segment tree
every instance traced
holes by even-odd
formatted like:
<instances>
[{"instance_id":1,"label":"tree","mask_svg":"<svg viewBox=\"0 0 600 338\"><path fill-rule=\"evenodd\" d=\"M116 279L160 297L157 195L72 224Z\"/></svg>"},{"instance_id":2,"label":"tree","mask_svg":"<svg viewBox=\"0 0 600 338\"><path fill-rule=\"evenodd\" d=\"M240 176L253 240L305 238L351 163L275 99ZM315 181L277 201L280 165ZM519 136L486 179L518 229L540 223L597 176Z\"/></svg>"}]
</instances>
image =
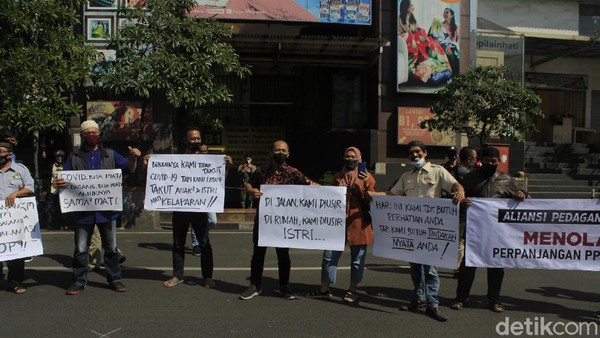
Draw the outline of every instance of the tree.
<instances>
[{"instance_id":1,"label":"tree","mask_svg":"<svg viewBox=\"0 0 600 338\"><path fill-rule=\"evenodd\" d=\"M526 133L536 131L535 120L543 117L541 110L541 99L534 93L515 81L508 79L508 71L506 67L478 66L453 79L451 83L438 92L439 100L431 108L434 117L424 120L420 124L421 128L440 131L452 131L466 134L469 138L478 137L482 142L491 136L497 136L502 138L523 141Z\"/></svg>"},{"instance_id":2,"label":"tree","mask_svg":"<svg viewBox=\"0 0 600 338\"><path fill-rule=\"evenodd\" d=\"M144 99L149 99L156 96L165 97L172 106L194 112L197 107L211 103L230 101L230 92L227 86L217 81L217 76L233 74L242 77L249 74L249 69L240 64L238 56L231 45L224 40L232 35L229 27L212 19L198 19L187 16L196 0L148 0L148 11L137 8L119 8L119 15L125 17L125 23L117 34L110 39L109 48L116 49L116 60L110 70L100 73L95 82L96 86L107 88L116 94L133 94Z\"/></svg>"},{"instance_id":3,"label":"tree","mask_svg":"<svg viewBox=\"0 0 600 338\"><path fill-rule=\"evenodd\" d=\"M68 117L82 113L82 107L70 100L76 89L88 79L90 61L94 55L93 48L85 45L83 36L74 34L73 29L80 21L74 9L81 5L81 0L75 0L71 2L62 0L5 0L0 2L0 78L0 111L3 127L17 128L23 132L34 132L44 130L60 131L64 129Z\"/></svg>"}]
</instances>

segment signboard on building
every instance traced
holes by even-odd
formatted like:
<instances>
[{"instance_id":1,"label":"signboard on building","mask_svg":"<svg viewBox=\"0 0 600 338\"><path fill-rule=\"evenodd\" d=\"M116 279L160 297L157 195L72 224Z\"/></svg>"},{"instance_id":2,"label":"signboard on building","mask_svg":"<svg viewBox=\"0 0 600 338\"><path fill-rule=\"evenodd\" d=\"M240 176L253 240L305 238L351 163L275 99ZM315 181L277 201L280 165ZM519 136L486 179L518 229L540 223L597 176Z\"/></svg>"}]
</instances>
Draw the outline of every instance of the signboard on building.
<instances>
[{"instance_id":1,"label":"signboard on building","mask_svg":"<svg viewBox=\"0 0 600 338\"><path fill-rule=\"evenodd\" d=\"M586 90L588 87L588 75L570 74L538 73L527 72L525 75L526 88L555 89L567 89Z\"/></svg>"},{"instance_id":2,"label":"signboard on building","mask_svg":"<svg viewBox=\"0 0 600 338\"><path fill-rule=\"evenodd\" d=\"M196 0L196 5L189 14L195 17L208 17L220 19L245 20L286 21L294 21L328 23L363 25L370 25L372 16L372 0L283 0L275 1L269 0Z\"/></svg>"},{"instance_id":3,"label":"signboard on building","mask_svg":"<svg viewBox=\"0 0 600 338\"><path fill-rule=\"evenodd\" d=\"M86 105L87 117L96 121L100 127L102 137L104 141L122 141L148 139L152 129L152 109L150 105L143 106L142 102L133 101L88 101Z\"/></svg>"},{"instance_id":4,"label":"signboard on building","mask_svg":"<svg viewBox=\"0 0 600 338\"><path fill-rule=\"evenodd\" d=\"M487 65L498 66L503 65L509 69L510 73L511 79L522 84L523 80L524 64L523 60L524 56L524 37L520 35L506 35L477 33L477 65Z\"/></svg>"},{"instance_id":5,"label":"signboard on building","mask_svg":"<svg viewBox=\"0 0 600 338\"><path fill-rule=\"evenodd\" d=\"M460 2L450 3L446 0L397 1L398 14L397 57L397 92L408 92L431 93L438 91L451 81L452 77L459 74L460 53L459 46Z\"/></svg>"},{"instance_id":6,"label":"signboard on building","mask_svg":"<svg viewBox=\"0 0 600 338\"><path fill-rule=\"evenodd\" d=\"M454 133L446 131L430 131L427 129L421 129L419 123L424 120L433 116L432 112L429 108L421 107L398 107L398 129L397 144L406 144L411 141L415 140L420 141L428 145L445 146L451 146L455 144Z\"/></svg>"}]
</instances>

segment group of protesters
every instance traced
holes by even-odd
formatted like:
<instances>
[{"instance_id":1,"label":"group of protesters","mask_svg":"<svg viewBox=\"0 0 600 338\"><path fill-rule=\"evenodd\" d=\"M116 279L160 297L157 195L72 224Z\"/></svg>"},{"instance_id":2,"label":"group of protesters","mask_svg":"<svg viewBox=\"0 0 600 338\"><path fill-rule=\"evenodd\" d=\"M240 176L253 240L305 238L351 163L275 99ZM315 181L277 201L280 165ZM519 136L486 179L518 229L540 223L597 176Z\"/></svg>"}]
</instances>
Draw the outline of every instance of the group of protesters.
<instances>
[{"instance_id":1,"label":"group of protesters","mask_svg":"<svg viewBox=\"0 0 600 338\"><path fill-rule=\"evenodd\" d=\"M363 162L360 150L351 146L343 152L343 168L334 176L332 184L346 189L346 215L345 242L350 247L351 263L350 281L342 300L346 303L356 302L358 298L357 288L363 277L367 246L373 243L373 231L368 210L369 202L377 195L394 195L425 198L441 198L444 191L454 204L462 204L461 212L472 204L470 197L526 199L526 193L518 188L514 179L498 169L500 154L495 147L484 147L479 157L475 149L466 147L460 150L460 161L455 158L453 165L444 167L427 161L427 146L418 140L408 143L409 170L403 173L390 189L384 192L377 192L375 178L359 164ZM72 283L66 290L66 295L76 295L83 291L87 283L90 241L95 227L99 230L108 285L114 292L126 292L127 288L123 282L116 233L116 221L119 211L81 211L73 213L75 244L72 266ZM202 286L214 289L212 249L209 238L209 212L173 212L173 245L172 249L173 275L163 283L163 287L173 287L183 282L186 238L190 225L198 238L201 254ZM62 170L121 169L129 173L135 173L141 153L138 149L129 147L127 157L100 145L100 128L94 120L85 120L81 126L82 148L72 153L64 162ZM290 153L288 144L281 139L273 143L271 150L271 164L247 170L243 190L255 200L262 196L261 185L318 185L297 169L287 164ZM410 262L411 278L414 286L412 300L401 310L412 311L424 311L427 316L439 321L446 321L439 308L438 292L440 283L436 266ZM8 207L14 206L16 198L32 195L34 188L33 181L27 167L11 161L13 146L3 141L0 145L0 197ZM258 211L253 226L253 252L251 262L250 286L238 297L242 300L248 300L262 294L262 278L267 247L259 245ZM330 284L335 283L338 263L343 251L324 250L322 261L321 284L305 296L311 298L331 298ZM450 305L453 310L461 310L467 304L476 269L465 265L465 255L459 255L457 295ZM279 273L279 292L284 299L292 300L298 297L289 284L291 265L288 248L276 247ZM503 313L505 309L499 298L504 274L503 268L488 268L488 293L489 309L494 312ZM7 260L9 290L17 294L26 292L24 285L24 259ZM187 130L184 139L186 147L184 154L202 154L200 129L191 127ZM460 213L460 249L464 252L465 212ZM52 182L53 191L61 190L69 183L57 176Z\"/></svg>"}]
</instances>

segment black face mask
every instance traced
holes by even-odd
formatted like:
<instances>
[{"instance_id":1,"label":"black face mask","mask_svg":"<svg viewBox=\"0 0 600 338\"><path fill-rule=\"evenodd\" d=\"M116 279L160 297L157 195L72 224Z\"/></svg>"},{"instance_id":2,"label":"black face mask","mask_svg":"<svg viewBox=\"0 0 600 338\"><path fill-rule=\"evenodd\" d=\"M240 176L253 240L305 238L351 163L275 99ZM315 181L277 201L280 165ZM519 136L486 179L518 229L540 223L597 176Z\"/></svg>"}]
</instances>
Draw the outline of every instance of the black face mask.
<instances>
[{"instance_id":1,"label":"black face mask","mask_svg":"<svg viewBox=\"0 0 600 338\"><path fill-rule=\"evenodd\" d=\"M286 162L286 161L288 157L286 154L281 153L277 153L272 156L274 157L272 157L275 162L280 165Z\"/></svg>"},{"instance_id":2,"label":"black face mask","mask_svg":"<svg viewBox=\"0 0 600 338\"><path fill-rule=\"evenodd\" d=\"M187 143L187 146L190 151L194 152L198 152L200 149L200 143Z\"/></svg>"},{"instance_id":3,"label":"black face mask","mask_svg":"<svg viewBox=\"0 0 600 338\"><path fill-rule=\"evenodd\" d=\"M358 160L354 159L346 159L348 160L344 160L344 166L349 170L354 170L358 165Z\"/></svg>"},{"instance_id":4,"label":"black face mask","mask_svg":"<svg viewBox=\"0 0 600 338\"><path fill-rule=\"evenodd\" d=\"M494 175L497 169L497 165L487 164L483 164L481 168L482 171L486 177L490 177Z\"/></svg>"},{"instance_id":5,"label":"black face mask","mask_svg":"<svg viewBox=\"0 0 600 338\"><path fill-rule=\"evenodd\" d=\"M0 157L0 166L4 166L8 161L9 163L9 161L11 157L11 155L7 155L7 156Z\"/></svg>"}]
</instances>

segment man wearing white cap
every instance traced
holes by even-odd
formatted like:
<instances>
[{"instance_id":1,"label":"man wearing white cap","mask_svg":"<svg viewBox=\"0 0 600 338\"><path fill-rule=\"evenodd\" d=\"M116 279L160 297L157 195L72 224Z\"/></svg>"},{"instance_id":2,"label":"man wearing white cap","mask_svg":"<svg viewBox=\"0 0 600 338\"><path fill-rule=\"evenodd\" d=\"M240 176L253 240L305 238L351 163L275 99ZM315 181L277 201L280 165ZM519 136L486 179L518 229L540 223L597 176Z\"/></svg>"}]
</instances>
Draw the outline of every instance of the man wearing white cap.
<instances>
[{"instance_id":1,"label":"man wearing white cap","mask_svg":"<svg viewBox=\"0 0 600 338\"><path fill-rule=\"evenodd\" d=\"M121 269L116 241L116 231L114 227L114 222L121 212L109 211L90 211L88 212L76 212L72 213L75 224L75 247L73 261L73 283L66 291L66 295L76 295L83 290L87 282L87 275L89 259L89 248L91 237L96 224L101 234L107 280L111 289L117 292L127 292L126 288L122 281ZM142 153L136 148L129 147L129 158L124 157L112 149L99 146L100 131L98 124L92 120L86 120L81 125L81 133L82 145L81 149L70 154L65 163L63 170L128 169L129 174L135 171L137 159ZM59 188L64 187L66 183L63 178L55 179L53 184Z\"/></svg>"}]
</instances>

